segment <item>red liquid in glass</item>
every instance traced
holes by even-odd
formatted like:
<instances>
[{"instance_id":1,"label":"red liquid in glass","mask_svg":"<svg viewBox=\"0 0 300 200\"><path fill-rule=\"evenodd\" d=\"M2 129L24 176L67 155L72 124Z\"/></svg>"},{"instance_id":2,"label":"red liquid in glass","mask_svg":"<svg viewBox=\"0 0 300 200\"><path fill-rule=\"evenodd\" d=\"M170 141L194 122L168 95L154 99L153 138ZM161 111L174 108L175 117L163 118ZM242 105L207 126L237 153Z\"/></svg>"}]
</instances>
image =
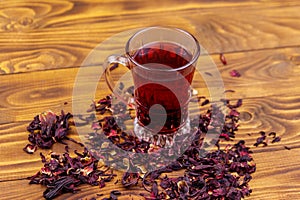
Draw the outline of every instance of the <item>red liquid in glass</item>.
<instances>
[{"instance_id":1,"label":"red liquid in glass","mask_svg":"<svg viewBox=\"0 0 300 200\"><path fill-rule=\"evenodd\" d=\"M190 85L192 81L195 68L193 64L189 64L192 58L192 54L178 44L163 42L156 42L145 45L140 49L131 55L135 62L140 64L142 66L133 66L132 71L135 88L135 101L137 105L137 118L140 125L163 134L173 132L185 124L188 116L188 104L190 96ZM159 103L160 107L152 106ZM152 109L149 116L150 107Z\"/></svg>"}]
</instances>

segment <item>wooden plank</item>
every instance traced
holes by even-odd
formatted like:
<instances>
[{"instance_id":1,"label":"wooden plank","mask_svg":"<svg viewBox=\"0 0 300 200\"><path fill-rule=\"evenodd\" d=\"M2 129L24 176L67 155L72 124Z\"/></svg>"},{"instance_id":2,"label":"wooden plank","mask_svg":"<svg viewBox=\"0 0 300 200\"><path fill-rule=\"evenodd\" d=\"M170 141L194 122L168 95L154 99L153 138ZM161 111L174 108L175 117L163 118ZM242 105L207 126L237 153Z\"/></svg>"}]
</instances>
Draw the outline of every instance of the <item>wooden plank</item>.
<instances>
[{"instance_id":1,"label":"wooden plank","mask_svg":"<svg viewBox=\"0 0 300 200\"><path fill-rule=\"evenodd\" d=\"M278 176L272 174L269 178L262 173L258 175L258 173L254 174L255 176L250 183L251 187L253 188L253 192L250 197L245 199L254 200L258 199L261 200L277 199L275 200L298 199L299 197L299 188L300 190L299 181L295 178L293 178L293 173L290 171ZM99 189L96 185L95 187L89 186L81 186L80 189L82 190L75 194L65 194L58 197L57 199L90 199L93 197L99 198L96 194L105 194L100 198L108 197L109 191L117 189L122 192L122 196L117 199L144 199L139 196L139 193L144 192L141 188L135 187L129 190L124 190L120 184L108 183L106 187ZM1 193L1 199L42 199L42 193L45 189L44 187L37 185L29 185L27 180L17 180L19 181L1 182L0 181L0 185L3 189ZM265 170L270 170L275 169L271 166ZM296 154L293 155L297 156Z\"/></svg>"},{"instance_id":2,"label":"wooden plank","mask_svg":"<svg viewBox=\"0 0 300 200\"><path fill-rule=\"evenodd\" d=\"M0 70L0 81L0 186L1 190L0 199L41 199L44 187L37 185L29 185L25 178L36 173L42 165L38 153L31 155L24 153L22 149L27 143L26 126L36 114L49 109L58 112L62 109L72 112L72 92L76 75L83 60L94 47L107 38L119 32L138 27L167 24L185 29L194 34L213 56L224 81L225 89L232 89L236 91L225 93L229 99L244 98L244 105L240 109L242 121L236 140L244 139L251 146L259 135L258 131L262 130L267 132L274 131L282 137L282 141L265 147L253 148L257 171L250 183L253 193L249 199L300 199L299 177L300 151L299 137L300 105L300 74L299 1L294 0L282 1L277 0L269 1L252 0L238 1L181 1L141 1L97 0L92 2L88 0L58 1L11 0L13 1L0 1ZM104 188L85 186L81 187L82 191L75 194L65 194L57 199L90 199L98 193L108 195L111 190L120 189L124 195L119 199L141 199L138 194L143 191L140 185L129 190L124 190L120 183L116 184L112 181ZM198 74L193 85L198 88L201 95L209 95L203 79ZM229 64L223 67L217 55L223 51ZM239 78L231 78L228 73L235 68L243 75ZM96 93L97 98L108 94L107 88L103 86ZM119 41L107 47L107 51L113 51L121 45ZM56 152L62 152L65 145L57 144L52 149ZM94 75L84 77L82 85L86 87ZM201 70L209 76L210 69L204 66ZM78 149L77 145L70 143L71 150ZM72 138L79 139L77 133L72 133ZM116 179L120 179L122 173L118 172ZM287 151L286 146L292 149Z\"/></svg>"},{"instance_id":3,"label":"wooden plank","mask_svg":"<svg viewBox=\"0 0 300 200\"><path fill-rule=\"evenodd\" d=\"M299 46L299 16L299 1L266 1L262 3L258 1L236 1L226 2L220 1L213 3L206 1L189 1L185 3L179 1L159 1L159 6L157 6L158 1L147 2L143 1L121 2L99 1L95 2L81 1L53 1L49 2L21 1L15 0L10 2L2 1L0 13L2 17L0 22L1 30L0 40L1 48L0 63L0 73L14 73L59 68L79 66L91 50L104 40L120 32L131 29L156 25L165 25L174 26L188 30L197 37L202 44L212 53L246 51L258 49L275 48L287 46ZM242 12L243 17L239 17Z\"/></svg>"},{"instance_id":4,"label":"wooden plank","mask_svg":"<svg viewBox=\"0 0 300 200\"><path fill-rule=\"evenodd\" d=\"M33 154L28 154L23 151L23 148L29 143L27 138L29 133L26 131L26 127L29 125L30 121L26 122L4 124L0 126L0 144L1 142L0 151L0 157L1 159L0 164L1 168L0 177L0 182L2 181L16 179L20 179L28 177L32 175L34 171L37 172L41 167L41 160L39 154L41 152L46 155L51 151L39 149L37 153ZM50 150L59 153L64 151L64 145L60 144L57 144ZM75 148L81 150L80 146L72 142L68 142L71 150ZM72 134L69 136L79 141L80 140L77 134Z\"/></svg>"},{"instance_id":5,"label":"wooden plank","mask_svg":"<svg viewBox=\"0 0 300 200\"><path fill-rule=\"evenodd\" d=\"M213 56L224 81L225 89L233 89L237 92L225 94L232 99L243 98L286 95L299 93L300 89L299 83L300 65L297 59L300 55L300 48L285 48L283 49L236 53L226 54L228 65L224 66L220 63L218 55ZM2 114L0 117L0 123L16 122L27 120L31 120L32 116L46 110L51 109L58 112L62 109L67 109L71 110L72 93L74 88L75 79L79 68L70 68L68 69L53 70L7 75L1 76L0 97L0 110ZM199 89L199 94L208 96L208 92L203 79L199 74L195 77L194 86ZM109 93L102 78L98 87L102 88L97 90L96 94L99 98L104 96ZM237 69L243 76L237 78L230 77L229 72L234 69ZM83 79L89 81L98 76L99 68L95 68L95 72L88 77ZM203 71L209 70L204 67L199 69ZM214 82L214 78L205 74ZM65 101L70 104L64 105Z\"/></svg>"},{"instance_id":6,"label":"wooden plank","mask_svg":"<svg viewBox=\"0 0 300 200\"><path fill-rule=\"evenodd\" d=\"M237 135L236 140L245 139L248 145L252 145L258 136L258 131L263 130L267 132L276 131L278 135L282 136L282 141L264 148L263 147L253 148L254 152L253 156L257 166L257 170L250 185L253 189L253 193L249 199L286 199L289 197L295 199L299 196L299 172L298 167L300 163L299 155L300 151L299 139L299 133L300 129L298 125L300 120L299 112L300 106L299 101L300 93L283 97L281 96L273 96L253 98L248 98L244 100L244 104L240 110L242 118L242 123ZM31 199L33 198L40 199L44 188L35 185L29 186L27 180L15 180L24 178L34 174L42 165L39 158L38 152L33 155L28 155L22 151L22 147L27 144L27 134L25 130L27 122L2 124L0 127L0 183L1 187L6 189L1 191L0 199ZM82 187L82 191L76 194L66 194L57 199L69 199L92 198L98 193L108 194L110 190L123 188L121 186L111 183L101 190L97 187L92 187L86 186ZM133 197L142 191L138 186L132 190L126 190L124 198ZM53 151L58 152L63 150L63 145L55 144ZM283 149L285 145L292 148L291 150ZM78 148L71 144L71 150ZM249 137L247 133L253 133ZM78 139L75 134L73 137ZM19 186L22 186L20 191Z\"/></svg>"},{"instance_id":7,"label":"wooden plank","mask_svg":"<svg viewBox=\"0 0 300 200\"><path fill-rule=\"evenodd\" d=\"M299 159L291 159L293 158L297 158L300 152L299 148L288 151L289 150L284 150L276 151L276 153L272 152L255 153L254 158L257 164L257 172L254 173L252 181L250 183L250 187L254 190L250 197L245 199L253 200L257 199L264 200L272 199L285 200L289 198L298 199L300 194L299 193L300 186L298 181L300 175L298 169ZM64 194L56 199L90 199L93 197L97 198L97 194L105 194L102 198L108 195L110 191L118 189L122 192L122 197L119 199L144 199L139 196L139 193L144 192L140 184L138 186L125 190L120 183L120 181L115 185L113 180L112 182L108 183L106 187L100 189L96 186L94 187L86 185L79 188L82 190L75 194ZM14 180L16 181L0 182L0 186L2 189L0 196L1 199L42 199L42 193L46 188L39 185L29 185L27 180ZM120 175L114 179L116 180L120 179Z\"/></svg>"},{"instance_id":8,"label":"wooden plank","mask_svg":"<svg viewBox=\"0 0 300 200\"><path fill-rule=\"evenodd\" d=\"M113 190L117 190L121 191L122 195L117 199L123 200L132 199L136 200L140 200L144 199L138 193L143 192L140 187L134 187L130 189L126 189L121 187L120 180L118 184L114 184L114 180L111 182L106 184L105 188L100 188L97 186L90 186L88 185L80 186L81 191L74 194L70 193L64 194L54 199L62 200L67 199L73 200L86 199L92 199L93 197L97 199L101 199L105 197L109 197L109 193ZM5 200L12 199L25 199L38 200L43 199L43 192L45 189L44 187L37 185L29 185L27 180L18 180L20 181L0 182L0 187L4 189L0 195L1 199ZM99 196L96 194L101 194L104 196Z\"/></svg>"},{"instance_id":9,"label":"wooden plank","mask_svg":"<svg viewBox=\"0 0 300 200\"><path fill-rule=\"evenodd\" d=\"M272 131L276 132L278 136L282 137L281 142L272 144L265 148L260 147L256 148L253 147L254 154L257 162L261 166L264 173L269 173L268 168L271 162L265 162L263 157L270 154L269 159L275 159L273 165L280 165L281 168L289 170L291 165L284 166L281 161L277 163L277 160L287 160L291 159L290 164L296 166L296 163L300 164L300 158L297 157L293 158L295 152L299 151L300 147L299 143L300 139L300 128L298 124L300 123L300 100L300 93L296 94L284 97L278 96L270 96L244 99L244 104L239 110L241 113L241 124L235 140L237 141L242 139L246 141L249 146L253 145L259 136L259 131L264 131L268 133ZM9 180L25 178L34 174L39 170L42 165L38 152L32 155L25 154L22 149L28 142L26 128L30 121L24 121L22 122L14 122L0 125L0 173L0 181L5 181ZM64 152L64 145L56 144L53 150L54 152ZM70 136L79 141L80 139L78 133L74 132ZM80 146L70 143L71 151L78 148ZM293 149L289 151L284 148L284 145ZM31 119L35 116L31 114ZM42 153L50 152L46 150ZM295 175L299 172L295 171ZM277 172L273 174L276 176Z\"/></svg>"},{"instance_id":10,"label":"wooden plank","mask_svg":"<svg viewBox=\"0 0 300 200\"><path fill-rule=\"evenodd\" d=\"M288 170L280 165L273 162L264 169L268 172L272 172L276 171L278 173L266 173L261 169L258 163L258 169L250 183L250 187L254 189L250 197L245 199L254 200L258 199L263 200L273 199L284 200L291 198L292 199L298 199L300 187L298 179L299 179L299 170L297 170L297 163L293 162ZM96 194L105 194L100 198L107 197L110 191L117 189L121 191L123 196L118 199L144 199L139 196L139 193L144 192L139 185L129 190L125 190L119 183L115 185L114 182L108 183L106 187L99 189L96 185L95 187L89 186L80 186L81 191L75 194L64 194L56 199L90 199L93 197L99 198ZM15 180L17 181L0 182L0 187L3 189L0 195L1 199L42 199L42 193L45 189L44 187L37 185L29 185L27 180ZM277 157L271 157L273 153L269 153L267 158L265 153L261 157L260 163L265 163L279 158ZM283 163L290 162L292 159L282 157L279 163ZM298 157L299 151L297 152L290 151L289 156ZM283 154L284 157L286 154Z\"/></svg>"}]
</instances>

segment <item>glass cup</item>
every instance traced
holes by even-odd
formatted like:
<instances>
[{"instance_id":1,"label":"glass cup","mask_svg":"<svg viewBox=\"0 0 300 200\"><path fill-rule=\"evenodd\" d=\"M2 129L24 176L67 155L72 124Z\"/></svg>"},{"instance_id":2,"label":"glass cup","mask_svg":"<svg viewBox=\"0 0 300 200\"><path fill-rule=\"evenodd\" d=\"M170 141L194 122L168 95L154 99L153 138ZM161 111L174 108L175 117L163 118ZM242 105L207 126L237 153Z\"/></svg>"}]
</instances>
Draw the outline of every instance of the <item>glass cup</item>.
<instances>
[{"instance_id":1,"label":"glass cup","mask_svg":"<svg viewBox=\"0 0 300 200\"><path fill-rule=\"evenodd\" d=\"M188 106L191 95L191 83L193 79L195 68L200 52L200 47L196 38L186 31L177 28L157 27L149 27L136 32L127 42L124 55L112 55L107 58L105 69L105 76L107 85L116 96L125 101L122 96L122 92L116 87L111 75L112 67L117 63L127 67L131 72L134 85L134 98L136 109L135 132L149 132L153 135L170 135L174 134L187 125L188 119Z\"/></svg>"}]
</instances>

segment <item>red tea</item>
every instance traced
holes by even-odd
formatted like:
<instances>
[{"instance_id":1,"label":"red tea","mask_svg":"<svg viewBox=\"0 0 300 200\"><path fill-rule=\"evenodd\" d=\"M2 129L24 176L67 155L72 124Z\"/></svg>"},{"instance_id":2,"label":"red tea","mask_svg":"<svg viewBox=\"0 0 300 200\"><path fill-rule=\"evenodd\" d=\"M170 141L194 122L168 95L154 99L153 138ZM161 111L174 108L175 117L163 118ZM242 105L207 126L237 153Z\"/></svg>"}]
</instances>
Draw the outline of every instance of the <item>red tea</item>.
<instances>
[{"instance_id":1,"label":"red tea","mask_svg":"<svg viewBox=\"0 0 300 200\"><path fill-rule=\"evenodd\" d=\"M190 85L192 81L195 68L193 62L191 65L192 56L190 52L175 43L160 42L156 42L145 45L131 54L131 56L136 64L140 64L140 67L133 66L132 71L135 88L135 99L137 106L137 113L136 113L139 124L149 129L157 131L157 133L166 133L173 132L185 124L188 116L188 104L190 96Z\"/></svg>"}]
</instances>

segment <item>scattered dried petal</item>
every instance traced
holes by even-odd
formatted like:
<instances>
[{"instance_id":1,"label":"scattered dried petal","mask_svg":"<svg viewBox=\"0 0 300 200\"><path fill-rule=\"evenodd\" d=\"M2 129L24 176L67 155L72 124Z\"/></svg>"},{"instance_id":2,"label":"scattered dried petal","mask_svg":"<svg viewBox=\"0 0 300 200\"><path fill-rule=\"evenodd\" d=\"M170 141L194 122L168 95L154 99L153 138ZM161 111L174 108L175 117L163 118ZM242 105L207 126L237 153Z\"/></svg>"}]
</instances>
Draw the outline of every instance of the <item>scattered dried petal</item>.
<instances>
[{"instance_id":1,"label":"scattered dried petal","mask_svg":"<svg viewBox=\"0 0 300 200\"><path fill-rule=\"evenodd\" d=\"M286 148L284 149L291 150L291 147L285 146L283 147Z\"/></svg>"},{"instance_id":2,"label":"scattered dried petal","mask_svg":"<svg viewBox=\"0 0 300 200\"><path fill-rule=\"evenodd\" d=\"M227 65L227 61L223 53L220 53L220 54L219 58L223 65Z\"/></svg>"},{"instance_id":3,"label":"scattered dried petal","mask_svg":"<svg viewBox=\"0 0 300 200\"><path fill-rule=\"evenodd\" d=\"M37 149L37 146L36 145L28 144L22 149L27 153L29 154L33 154Z\"/></svg>"},{"instance_id":4,"label":"scattered dried petal","mask_svg":"<svg viewBox=\"0 0 300 200\"><path fill-rule=\"evenodd\" d=\"M234 93L235 91L236 90L227 89L229 90L225 90L224 93Z\"/></svg>"},{"instance_id":5,"label":"scattered dried petal","mask_svg":"<svg viewBox=\"0 0 300 200\"><path fill-rule=\"evenodd\" d=\"M280 142L281 141L281 137L278 136L274 138L271 142L272 143Z\"/></svg>"},{"instance_id":6,"label":"scattered dried petal","mask_svg":"<svg viewBox=\"0 0 300 200\"><path fill-rule=\"evenodd\" d=\"M142 177L142 184L145 190L149 192L149 197L145 194L140 194L147 199L228 199L240 199L250 195L252 191L248 185L252 177L249 175L256 171L256 166L250 153L252 153L243 140L231 146L227 146L222 150L219 144L220 140L230 140L234 137L239 125L239 112L235 109L242 105L242 100L238 100L235 104L230 104L230 100L224 99L223 102L228 107L229 111L226 115L218 110L218 114L212 116L212 111L213 107L206 112L191 120L191 124L196 124L195 138L190 147L175 161L154 171L148 172ZM114 144L123 150L143 153L156 152L155 147L148 142L141 141L132 134L123 132L122 128L122 119L130 119L127 105L120 104L113 108L113 111L118 113L118 117L106 116L97 123L92 125L92 128L95 132L89 134L90 144L95 149L100 147L104 154L97 154L92 154L85 148L81 154L75 151L76 157L71 157L66 146L66 152L62 155L52 154L50 160L41 154L41 158L44 166L37 174L31 177L30 184L44 184L48 187L44 194L45 198L54 197L62 193L69 192L75 192L78 185L83 184L98 185L100 188L105 186L105 182L111 181L115 175L107 170L103 171L97 169L98 159L94 156L97 155L97 158L105 159L107 145L104 144L102 137L106 137ZM222 132L219 140L212 142L218 146L217 150L208 152L203 158L199 154L202 150L202 139L208 130L214 129L221 126ZM123 174L121 182L125 188L136 185L141 178L139 173L132 172L129 170ZM107 96L93 105L98 114L103 114L109 111L111 115L111 96ZM54 117L51 113L41 117L44 124L56 124L62 117ZM184 170L184 175L179 177L171 178L161 175L177 170ZM31 124L29 130L41 130L41 121L38 116ZM56 128L55 133L56 139L69 139L65 134L64 129ZM117 199L117 196L121 194L119 191L111 191L110 197L105 199ZM261 138L257 140L258 144L266 145L265 138L265 134L261 134ZM131 160L128 160L129 169L136 167ZM82 119L91 122L98 118L91 116L90 118ZM133 95L134 89L133 87L125 91ZM174 153L176 150L170 148L169 152ZM226 118L225 125L221 119ZM159 188L157 182L160 179L160 186ZM206 105L210 101L204 101ZM148 160L144 163L151 163ZM198 97L199 102L202 97ZM144 159L141 155L140 159Z\"/></svg>"},{"instance_id":7,"label":"scattered dried petal","mask_svg":"<svg viewBox=\"0 0 300 200\"><path fill-rule=\"evenodd\" d=\"M276 136L276 132L271 132L267 135L270 136L272 136L274 139Z\"/></svg>"},{"instance_id":8,"label":"scattered dried petal","mask_svg":"<svg viewBox=\"0 0 300 200\"><path fill-rule=\"evenodd\" d=\"M137 173L129 172L125 172L123 175L122 179L122 183L124 187L129 187L137 184L139 179L139 174Z\"/></svg>"},{"instance_id":9,"label":"scattered dried petal","mask_svg":"<svg viewBox=\"0 0 300 200\"><path fill-rule=\"evenodd\" d=\"M28 139L32 144L32 145L37 146L44 149L48 149L51 148L54 143L59 142L63 142L67 135L69 130L72 123L69 119L73 116L69 113L65 114L62 110L60 115L57 115L51 111L48 111L36 116L32 122L31 122L27 128L28 132L30 132Z\"/></svg>"},{"instance_id":10,"label":"scattered dried petal","mask_svg":"<svg viewBox=\"0 0 300 200\"><path fill-rule=\"evenodd\" d=\"M210 103L210 102L207 98L205 101L201 103L201 106L204 106Z\"/></svg>"},{"instance_id":11,"label":"scattered dried petal","mask_svg":"<svg viewBox=\"0 0 300 200\"><path fill-rule=\"evenodd\" d=\"M205 74L209 76L214 76L209 72L204 72Z\"/></svg>"},{"instance_id":12,"label":"scattered dried petal","mask_svg":"<svg viewBox=\"0 0 300 200\"><path fill-rule=\"evenodd\" d=\"M35 176L29 177L30 181L30 184L41 184L47 186L47 188L44 193L45 199L51 199L61 194L70 192L74 192L78 190L76 186L83 184L97 185L101 185L101 181L109 181L116 175L97 169L98 161L89 151L85 148L83 152L79 153L75 150L76 157L71 157L67 151L63 155L52 153L48 159L41 153L41 158L44 165L41 169ZM117 192L114 192L114 195L117 195Z\"/></svg>"},{"instance_id":13,"label":"scattered dried petal","mask_svg":"<svg viewBox=\"0 0 300 200\"><path fill-rule=\"evenodd\" d=\"M231 72L230 70L230 75L233 77L239 77L242 75L236 70L232 70Z\"/></svg>"}]
</instances>

